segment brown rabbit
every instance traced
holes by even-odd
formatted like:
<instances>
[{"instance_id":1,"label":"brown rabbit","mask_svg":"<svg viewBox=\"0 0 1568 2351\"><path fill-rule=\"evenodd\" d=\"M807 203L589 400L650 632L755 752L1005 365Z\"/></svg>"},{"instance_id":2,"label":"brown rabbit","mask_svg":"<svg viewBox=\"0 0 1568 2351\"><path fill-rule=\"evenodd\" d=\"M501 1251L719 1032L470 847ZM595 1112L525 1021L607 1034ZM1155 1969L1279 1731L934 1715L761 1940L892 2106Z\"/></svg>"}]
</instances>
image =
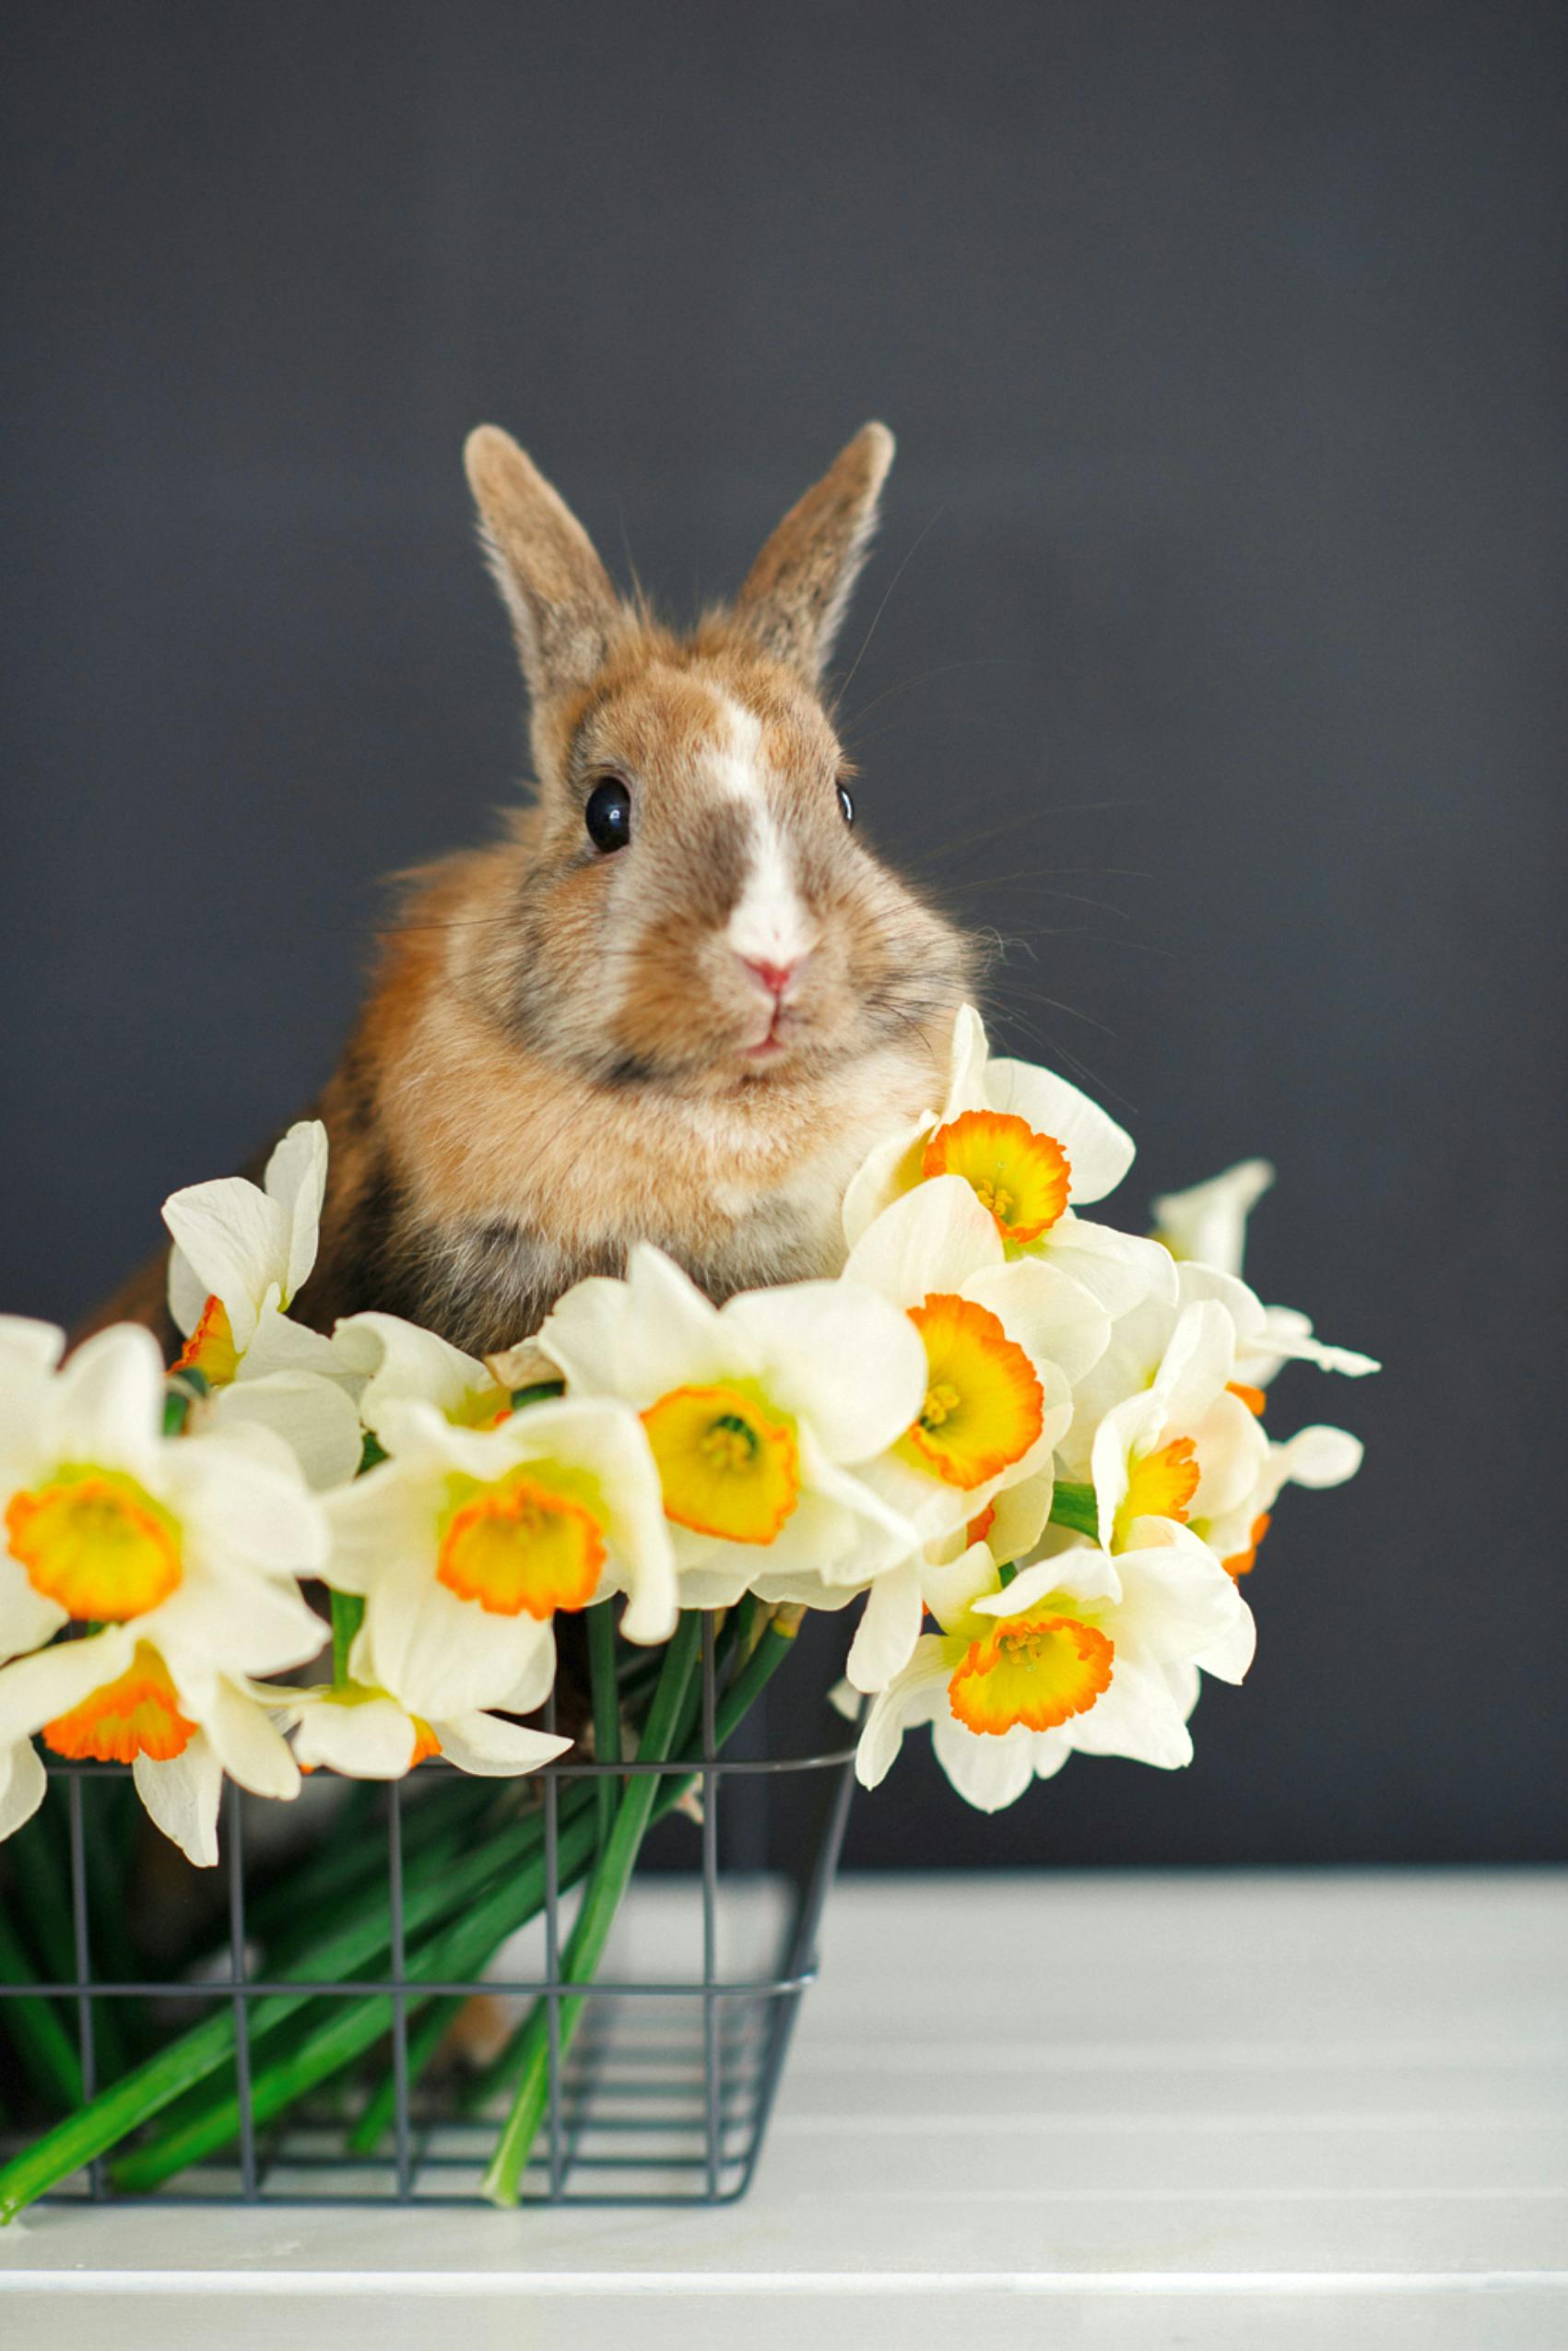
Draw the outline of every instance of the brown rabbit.
<instances>
[{"instance_id":1,"label":"brown rabbit","mask_svg":"<svg viewBox=\"0 0 1568 2351\"><path fill-rule=\"evenodd\" d=\"M447 859L413 876L346 1054L317 1105L331 1143L318 1264L295 1309L318 1328L368 1305L406 1313L476 1353L517 1341L580 1276L620 1269L630 1242L647 1237L672 1254L710 1294L837 1270L841 1190L878 1132L937 1101L949 1019L973 983L970 945L877 859L855 832L847 764L821 695L821 676L870 536L894 443L877 423L867 425L763 547L734 606L678 637L618 597L584 531L515 442L492 425L472 433L465 454L489 559L511 616L529 693L536 792L502 843ZM109 1310L156 1320L162 1280L150 1269Z\"/></svg>"}]
</instances>

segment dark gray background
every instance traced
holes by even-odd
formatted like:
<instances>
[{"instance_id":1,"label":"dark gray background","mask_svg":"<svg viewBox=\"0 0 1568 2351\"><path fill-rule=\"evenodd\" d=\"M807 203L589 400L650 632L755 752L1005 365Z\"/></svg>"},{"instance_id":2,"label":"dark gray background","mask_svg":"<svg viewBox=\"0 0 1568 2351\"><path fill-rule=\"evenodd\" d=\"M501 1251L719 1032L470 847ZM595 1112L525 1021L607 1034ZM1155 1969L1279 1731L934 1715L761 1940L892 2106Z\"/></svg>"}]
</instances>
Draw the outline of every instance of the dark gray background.
<instances>
[{"instance_id":1,"label":"dark gray background","mask_svg":"<svg viewBox=\"0 0 1568 2351\"><path fill-rule=\"evenodd\" d=\"M311 1095L352 1010L381 872L482 834L520 767L520 698L503 623L475 557L457 450L480 417L508 423L559 480L623 574L627 555L679 612L737 579L768 526L868 413L901 434L886 529L846 644L887 604L846 699L867 820L885 846L951 882L955 904L1017 938L1000 988L1010 1041L1090 1082L1142 1145L1123 1208L1261 1150L1282 1174L1256 1226L1255 1279L1390 1367L1360 1387L1287 1374L1273 1419L1345 1418L1367 1437L1368 1467L1350 1490L1288 1497L1251 1588L1264 1644L1247 1690L1209 1689L1186 1775L1087 1761L991 1824L965 1813L921 1754L856 1813L861 1861L1542 1858L1563 1850L1562 1014L1564 17L1553 6L1159 5L825 8L341 5L325 9L12 5L4 33L6 644L0 1300L68 1318L147 1248L168 1188L232 1166Z\"/></svg>"}]
</instances>

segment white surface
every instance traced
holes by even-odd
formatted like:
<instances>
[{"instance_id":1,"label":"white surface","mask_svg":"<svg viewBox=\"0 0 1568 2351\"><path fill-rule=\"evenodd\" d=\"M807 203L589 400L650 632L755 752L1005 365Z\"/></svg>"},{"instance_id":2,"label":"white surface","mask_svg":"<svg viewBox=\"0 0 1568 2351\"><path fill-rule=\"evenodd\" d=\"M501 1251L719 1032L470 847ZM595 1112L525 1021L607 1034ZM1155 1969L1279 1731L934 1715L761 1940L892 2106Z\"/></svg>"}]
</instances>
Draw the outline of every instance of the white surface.
<instances>
[{"instance_id":1,"label":"white surface","mask_svg":"<svg viewBox=\"0 0 1568 2351\"><path fill-rule=\"evenodd\" d=\"M808 1995L756 2188L737 2207L674 2212L38 2210L0 2237L0 2340L8 2351L275 2346L304 2325L335 2346L598 2345L633 2328L639 2351L685 2345L1021 2345L1478 2346L1503 2351L1568 2345L1568 1874L1429 1874L852 1879L831 1902L822 1980Z\"/></svg>"}]
</instances>

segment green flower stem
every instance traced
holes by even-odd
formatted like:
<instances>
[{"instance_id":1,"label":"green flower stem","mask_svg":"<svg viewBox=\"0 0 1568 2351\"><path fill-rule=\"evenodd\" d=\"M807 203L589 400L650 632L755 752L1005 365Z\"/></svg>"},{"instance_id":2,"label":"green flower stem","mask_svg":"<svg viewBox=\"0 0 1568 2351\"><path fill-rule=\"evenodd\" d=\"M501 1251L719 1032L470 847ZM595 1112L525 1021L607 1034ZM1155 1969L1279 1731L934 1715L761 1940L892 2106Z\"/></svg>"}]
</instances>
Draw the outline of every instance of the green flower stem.
<instances>
[{"instance_id":1,"label":"green flower stem","mask_svg":"<svg viewBox=\"0 0 1568 2351\"><path fill-rule=\"evenodd\" d=\"M432 2000L408 2031L407 2077L410 2089L435 2057L451 2026L467 2002L462 1995L450 1995ZM390 2067L383 2071L377 2085L348 2137L347 2148L351 2155L372 2156L395 2117L397 2084L395 2072Z\"/></svg>"},{"instance_id":2,"label":"green flower stem","mask_svg":"<svg viewBox=\"0 0 1568 2351\"><path fill-rule=\"evenodd\" d=\"M1055 1486L1049 1522L1095 1539L1099 1531L1098 1505L1092 1484L1057 1482Z\"/></svg>"},{"instance_id":3,"label":"green flower stem","mask_svg":"<svg viewBox=\"0 0 1568 2351\"><path fill-rule=\"evenodd\" d=\"M253 2083L253 2112L257 2124L265 2123L300 2096L358 2056L392 2027L395 2005L391 1995L375 1995L362 2001L331 2000L318 2003L327 2014L282 2062L260 2073ZM407 1957L409 1983L476 1976L504 1940L536 1913L545 1902L543 1857L507 1875L461 1916L446 1924ZM126 2155L112 2168L114 2185L128 2192L146 2192L176 2171L228 2144L239 2132L238 2095L230 2093L206 2114ZM585 1871L595 1849L594 1822L585 1813L561 1831L558 1858L562 1882L572 1883Z\"/></svg>"},{"instance_id":4,"label":"green flower stem","mask_svg":"<svg viewBox=\"0 0 1568 2351\"><path fill-rule=\"evenodd\" d=\"M61 2020L59 2001L41 1997L6 1999L0 2005L0 2014L11 2039L35 2086L53 2102L56 2099L68 2109L78 2106L83 2093L78 2049ZM0 1979L13 1985L36 1981L36 1971L8 1917L0 1909Z\"/></svg>"},{"instance_id":5,"label":"green flower stem","mask_svg":"<svg viewBox=\"0 0 1568 2351\"><path fill-rule=\"evenodd\" d=\"M768 1682L791 1653L801 1612L780 1611L767 1623L749 1656L720 1701L715 1713L715 1752L720 1751ZM460 2095L460 2109L468 2114L482 2109L497 2092L516 2080L530 2021L525 2017L489 2062L477 2071ZM678 1809L694 1784L694 1776L678 1778L658 1776L651 1781L657 1789L652 1817L655 1823ZM758 1605L748 1594L725 1627L725 1646L731 1655L744 1653ZM688 1717L700 1698L700 1689L694 1684L682 1711ZM690 1723L683 1721L682 1737L689 1736Z\"/></svg>"},{"instance_id":6,"label":"green flower stem","mask_svg":"<svg viewBox=\"0 0 1568 2351\"><path fill-rule=\"evenodd\" d=\"M620 1800L610 1836L589 1883L567 1944L563 1967L568 1980L589 1980L595 1969L653 1813L661 1776L650 1773L631 1778ZM544 2114L549 2081L549 2000L536 2002L525 2028L523 2077L482 2184L483 2192L491 2202L507 2206L518 2202L521 2177ZM640 1763L666 1760L676 1736L697 1656L702 1619L700 1611L683 1611L670 1642L638 1748ZM584 2004L582 1995L559 2001L560 2048L564 2058Z\"/></svg>"},{"instance_id":7,"label":"green flower stem","mask_svg":"<svg viewBox=\"0 0 1568 2351\"><path fill-rule=\"evenodd\" d=\"M296 2046L314 2034L324 2011L339 2017L358 2003L336 1996L316 1998L285 2022L285 2027L253 2064L253 2095L258 2096L272 2069L291 2067ZM170 2133L184 2134L224 2103L230 2094L206 2075L172 2104L164 2126ZM536 1857L542 1845L542 1807L511 1825L515 1833L508 1843L503 1865L510 1871ZM561 1800L561 1818L571 1821L584 1816L593 1802L589 1789L581 1783L566 1791ZM419 1907L411 1899L418 1881L410 1873L405 1877L405 1913L411 1921ZM438 1873L450 1875L450 1857L442 1851L432 1858ZM253 2047L265 2026L258 2014L253 2017L251 2037ZM279 1968L269 1961L268 1973L285 1974L298 1970ZM266 2002L253 2003L258 2012L266 2006ZM415 2079L411 2055L409 2079ZM377 1997L368 1993L362 2005Z\"/></svg>"},{"instance_id":8,"label":"green flower stem","mask_svg":"<svg viewBox=\"0 0 1568 2351\"><path fill-rule=\"evenodd\" d=\"M619 1694L616 1667L616 1636L612 1602L606 1601L586 1610L586 1628L592 1698L595 1760L607 1764L620 1760ZM615 1817L617 1782L607 1777L595 1782L600 1842L607 1842Z\"/></svg>"},{"instance_id":9,"label":"green flower stem","mask_svg":"<svg viewBox=\"0 0 1568 2351\"><path fill-rule=\"evenodd\" d=\"M793 1651L802 1613L799 1609L780 1609L772 1617L718 1704L715 1715L715 1747L721 1750L771 1679Z\"/></svg>"},{"instance_id":10,"label":"green flower stem","mask_svg":"<svg viewBox=\"0 0 1568 2351\"><path fill-rule=\"evenodd\" d=\"M17 1882L18 1917L27 1921L28 1938L42 1959L42 1980L57 1983L74 1981L77 1972L65 1825L54 1804L47 1804L11 1840L9 1850ZM96 2052L101 2072L111 2078L124 2068L125 2057L117 2002L106 2001L96 2005L93 2020ZM91 1875L102 1822L90 1800L95 1791L90 1785L84 1790L90 1802L84 1807L84 1860ZM100 1926L94 1941L101 1943L110 1920L119 1916L118 1910L106 1913L89 1903ZM35 1967L13 1981L40 1976Z\"/></svg>"},{"instance_id":11,"label":"green flower stem","mask_svg":"<svg viewBox=\"0 0 1568 2351\"><path fill-rule=\"evenodd\" d=\"M332 1822L327 1848L269 1891L268 1900L248 1908L251 1922L267 1942L269 1967L293 1936L318 1937L334 1914L358 1908L366 1886L385 1876L386 1860L385 1830L369 1815L368 1805ZM403 1830L405 1867L411 1878L444 1867L450 1854L472 1846L482 1814L495 1803L495 1782L479 1780L447 1786L406 1812ZM355 1782L355 1787L373 1795L374 1782ZM521 1828L534 1814L515 1815Z\"/></svg>"},{"instance_id":12,"label":"green flower stem","mask_svg":"<svg viewBox=\"0 0 1568 2351\"><path fill-rule=\"evenodd\" d=\"M333 1679L335 1687L341 1687L349 1682L349 1652L365 1613L365 1601L361 1595L333 1590L330 1594L331 1613Z\"/></svg>"},{"instance_id":13,"label":"green flower stem","mask_svg":"<svg viewBox=\"0 0 1568 2351\"><path fill-rule=\"evenodd\" d=\"M225 2001L204 2022L136 2067L46 2133L0 2169L0 2225L74 2170L112 2146L129 2132L226 2063L233 2045L233 2008ZM405 1930L412 1936L477 1896L525 1845L514 1823L471 1853L452 1859L428 1883L405 1887ZM389 1948L389 1907L384 1900L367 1905L360 1914L304 1951L280 1974L286 1979L344 1981ZM252 2044L307 2004L313 1995L304 1991L271 1994L249 2003Z\"/></svg>"}]
</instances>

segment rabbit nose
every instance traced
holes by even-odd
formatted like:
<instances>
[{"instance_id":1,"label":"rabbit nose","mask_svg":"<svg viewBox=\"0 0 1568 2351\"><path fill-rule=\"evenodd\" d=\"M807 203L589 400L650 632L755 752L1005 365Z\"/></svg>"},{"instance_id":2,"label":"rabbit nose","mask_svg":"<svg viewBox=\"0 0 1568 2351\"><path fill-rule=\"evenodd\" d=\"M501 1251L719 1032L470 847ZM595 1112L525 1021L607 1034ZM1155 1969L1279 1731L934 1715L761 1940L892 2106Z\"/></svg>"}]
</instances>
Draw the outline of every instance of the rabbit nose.
<instances>
[{"instance_id":1,"label":"rabbit nose","mask_svg":"<svg viewBox=\"0 0 1568 2351\"><path fill-rule=\"evenodd\" d=\"M741 957L744 967L755 976L768 991L781 1000L805 958L801 957L787 963L782 963Z\"/></svg>"}]
</instances>

